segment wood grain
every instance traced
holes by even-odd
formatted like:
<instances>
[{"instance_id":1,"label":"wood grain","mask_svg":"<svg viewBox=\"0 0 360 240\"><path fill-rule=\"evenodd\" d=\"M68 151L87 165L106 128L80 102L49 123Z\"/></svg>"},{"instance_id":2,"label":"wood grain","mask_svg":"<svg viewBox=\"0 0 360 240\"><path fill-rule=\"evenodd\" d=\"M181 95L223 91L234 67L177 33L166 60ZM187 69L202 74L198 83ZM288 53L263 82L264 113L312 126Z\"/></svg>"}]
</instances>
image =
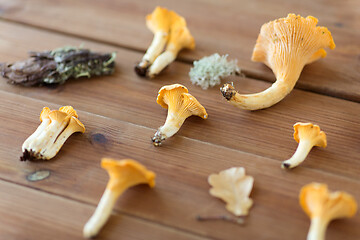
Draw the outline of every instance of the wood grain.
<instances>
[{"instance_id":1,"label":"wood grain","mask_svg":"<svg viewBox=\"0 0 360 240\"><path fill-rule=\"evenodd\" d=\"M230 53L230 58L237 58L245 73L250 77L273 81L274 77L270 69L259 63L254 63L249 60L260 28L262 24L294 12L303 16L313 15L319 19L319 25L328 27L332 34L337 45L336 49L328 52L328 56L324 59L305 67L296 87L319 93L360 102L360 84L359 80L360 47L359 42L354 40L360 38L359 23L360 8L358 2L353 0L340 2L336 0L326 1L285 1L281 0L271 1L258 0L249 2L245 1L206 1L197 0L171 1L135 1L127 0L117 1L113 0L99 1L80 0L75 3L71 0L55 1L35 0L31 1L19 0L10 1L2 0L0 6L2 19L9 20L82 37L142 51L146 50L153 36L145 25L145 16L153 10L155 6L160 5L174 10L186 18L190 29L196 39L197 47L195 51L182 52L180 59L190 61L218 52L222 54ZM140 61L140 55L135 61Z\"/></svg>"},{"instance_id":2,"label":"wood grain","mask_svg":"<svg viewBox=\"0 0 360 240\"><path fill-rule=\"evenodd\" d=\"M2 92L0 96L0 143L0 178L29 187L94 205L98 202L108 179L106 172L99 167L101 157L133 158L139 161L157 173L157 186L153 189L143 186L130 189L121 198L116 207L119 212L149 220L153 222L183 230L210 238L225 239L238 239L239 235L247 239L279 239L279 235L285 239L304 239L310 222L298 204L298 194L301 186L313 181L328 183L331 189L340 189L353 194L356 199L360 199L360 181L308 168L298 168L293 171L283 171L275 160L179 136L169 140L169 144L157 149L150 144L149 136L156 130L84 112L78 111L80 119L87 128L87 133L74 135L65 144L56 158L47 162L21 162L17 160L21 152L21 144L32 132L38 124L38 115L45 102L10 93ZM251 195L255 203L244 227L222 222L201 223L195 220L197 215L207 215L227 214L223 203L208 194L209 187L206 180L208 175L233 166L241 166L246 168L248 174L255 177L255 186ZM327 239L355 239L360 236L360 229L356 227L360 222L360 217L358 213L353 219L333 222L329 227ZM25 179L27 175L39 169L48 169L52 175L43 181L30 182ZM52 109L60 106L48 104Z\"/></svg>"},{"instance_id":3,"label":"wood grain","mask_svg":"<svg viewBox=\"0 0 360 240\"><path fill-rule=\"evenodd\" d=\"M11 62L27 58L26 52L30 50L47 50L66 45L84 46L97 51L117 51L116 73L110 77L73 79L63 85L55 87L25 88L8 84L0 79L0 239L81 239L81 229L93 212L103 192L108 179L107 172L100 168L101 157L132 158L142 163L157 174L156 187L138 186L130 189L121 196L109 221L98 239L252 239L260 240L305 239L310 221L299 206L298 195L302 186L311 182L327 183L331 189L349 192L360 202L359 137L360 102L359 83L360 50L359 39L360 10L358 1L262 1L215 1L191 0L175 1L86 0L70 1L19 0L9 1L0 0L0 62ZM261 25L268 21L285 16L289 12L318 17L320 25L328 27L334 37L337 48L328 52L328 57L305 68L294 91L280 103L266 110L251 112L234 108L224 100L217 87L206 91L190 84L188 74L192 60L217 52L222 54L231 53L230 58L237 58L248 78L234 77L225 81L233 81L240 93L250 93L266 89L274 79L273 74L263 64L250 62L251 53ZM148 80L137 77L132 69L150 43L152 35L146 27L144 17L158 4L175 10L185 17L197 43L197 50L182 52L178 62L172 64L156 79ZM19 162L22 142L38 127L40 111L45 105L54 109L63 105L73 105L87 129L85 134L76 134L67 141L56 158L46 162ZM208 175L233 166L245 167L248 174L255 177L255 185L251 194L254 204L244 226L218 221L196 222L197 215L206 216L229 215L223 202L209 195ZM158 149L151 145L150 137L165 120L166 112L155 101L158 89L165 84L182 83L206 107L210 119L188 118L179 132ZM279 163L291 156L297 145L292 136L292 125L298 121L308 121L319 125L327 134L329 146L325 149L313 149L304 163L293 171L283 171ZM331 222L325 239L360 239L360 213L353 218ZM50 176L42 181L33 182L28 180L28 176L40 170L50 171Z\"/></svg>"},{"instance_id":4,"label":"wood grain","mask_svg":"<svg viewBox=\"0 0 360 240\"><path fill-rule=\"evenodd\" d=\"M94 206L55 196L11 183L0 181L0 189L1 193L0 204L0 211L1 215L0 222L0 231L2 239L12 240L19 239L25 240L32 239L84 239L82 236L82 228L95 209ZM126 215L120 215L114 212L109 220L96 239L164 239L162 240L175 239L182 240L189 239L200 240L204 238L193 235L136 218Z\"/></svg>"},{"instance_id":5,"label":"wood grain","mask_svg":"<svg viewBox=\"0 0 360 240\"><path fill-rule=\"evenodd\" d=\"M6 23L0 23L0 28L4 30L0 35L0 61L13 61L26 58L25 51L30 50L52 49L65 44L79 45L83 42L87 46L99 51L117 51L118 55L117 60L118 65L114 76L101 78L71 80L67 83L56 88L26 88L10 85L0 80L0 89L9 92L58 104L73 105L78 109L104 116L156 129L164 123L167 112L155 103L158 89L165 84L181 83L188 87L190 92L204 105L209 114L209 120L204 120L194 117L188 119L178 134L186 137L275 159L278 163L290 157L295 151L297 144L292 136L293 130L292 125L299 121L312 122L319 125L328 135L328 147L324 149L313 149L302 167L316 169L357 179L360 173L360 169L353 166L360 160L359 134L360 104L323 96L299 90L295 90L280 103L266 110L251 112L235 108L226 102L217 88L210 89L206 91L190 84L187 74L191 66L180 63L174 63L158 78L150 81L137 77L132 70L133 63L140 57L138 53L91 42L30 29ZM239 92L255 92L268 87L269 83L243 78L232 78ZM47 39L40 48L38 44L42 39ZM27 34L34 37L26 39ZM152 133L147 136L150 140Z\"/></svg>"}]
</instances>

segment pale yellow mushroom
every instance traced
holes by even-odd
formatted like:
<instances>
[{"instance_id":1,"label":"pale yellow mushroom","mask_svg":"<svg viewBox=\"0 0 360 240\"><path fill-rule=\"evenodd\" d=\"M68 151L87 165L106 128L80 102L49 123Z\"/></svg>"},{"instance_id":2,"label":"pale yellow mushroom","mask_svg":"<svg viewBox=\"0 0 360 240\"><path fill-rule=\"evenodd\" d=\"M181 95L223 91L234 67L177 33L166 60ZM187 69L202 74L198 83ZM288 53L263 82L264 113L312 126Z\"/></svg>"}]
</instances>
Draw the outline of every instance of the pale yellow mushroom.
<instances>
[{"instance_id":1,"label":"pale yellow mushroom","mask_svg":"<svg viewBox=\"0 0 360 240\"><path fill-rule=\"evenodd\" d=\"M56 110L50 111L50 109L46 107L43 110L40 116L40 119L42 122L35 132L24 142L22 147L23 155L20 159L23 161L30 160L48 160L54 157L68 138L75 132L84 132L85 128L83 124L79 121L75 110L70 106L66 106Z\"/></svg>"},{"instance_id":2,"label":"pale yellow mushroom","mask_svg":"<svg viewBox=\"0 0 360 240\"><path fill-rule=\"evenodd\" d=\"M311 123L301 123L299 122L294 125L294 138L299 144L294 154L291 158L287 160L282 162L282 168L293 168L297 166L305 160L307 156L310 151L314 146L321 147L327 147L327 141L326 134L322 131L320 131L319 125L314 125Z\"/></svg>"},{"instance_id":3,"label":"pale yellow mushroom","mask_svg":"<svg viewBox=\"0 0 360 240\"><path fill-rule=\"evenodd\" d=\"M22 146L22 151L25 152L25 150L29 148L30 143L41 134L50 123L51 121L49 117L49 113L52 111L47 107L44 107L41 113L40 114L40 119L41 123L34 133L29 137L26 139Z\"/></svg>"},{"instance_id":4,"label":"pale yellow mushroom","mask_svg":"<svg viewBox=\"0 0 360 240\"><path fill-rule=\"evenodd\" d=\"M193 50L195 47L195 41L193 37L187 27L185 19L181 17L179 17L174 20L170 30L170 34L169 43L168 43L165 51L161 55L156 58L154 62L150 67L148 71L148 76L153 77L158 74L167 66L176 59L177 56L180 51L185 48Z\"/></svg>"},{"instance_id":5,"label":"pale yellow mushroom","mask_svg":"<svg viewBox=\"0 0 360 240\"><path fill-rule=\"evenodd\" d=\"M276 77L276 82L269 88L261 92L253 94L241 94L235 91L234 87L230 84L226 84L220 89L224 97L233 105L240 108L250 110L255 110L267 108L277 103L290 93L298 80L304 66L326 56L325 48L335 49L335 44L329 30L325 27L316 26L318 21L315 17L309 16L305 18L290 13L286 18L282 18L266 23L262 27L253 51L252 60L258 62L262 62L271 68Z\"/></svg>"},{"instance_id":6,"label":"pale yellow mushroom","mask_svg":"<svg viewBox=\"0 0 360 240\"><path fill-rule=\"evenodd\" d=\"M254 179L252 176L245 175L245 169L241 167L233 167L222 171L217 174L211 174L208 178L208 182L212 187L209 192L212 196L220 198L227 203L226 209L237 216L244 216L248 215L250 209L253 204L253 200L249 198L251 192L253 187Z\"/></svg>"},{"instance_id":7,"label":"pale yellow mushroom","mask_svg":"<svg viewBox=\"0 0 360 240\"><path fill-rule=\"evenodd\" d=\"M301 190L299 198L300 204L302 208L305 212L310 218L311 222L310 228L307 236L307 240L324 240L327 227L330 222L335 219L344 218L349 218L355 215L357 208L357 204L354 198L350 194L343 192L329 192L327 185L318 183L312 183L304 186Z\"/></svg>"},{"instance_id":8,"label":"pale yellow mushroom","mask_svg":"<svg viewBox=\"0 0 360 240\"><path fill-rule=\"evenodd\" d=\"M113 159L103 158L101 164L102 168L107 170L110 178L105 191L94 213L85 225L83 229L83 236L87 238L91 238L96 236L107 221L111 214L113 208L117 200L124 191L133 186L140 184L148 184L151 188L155 186L155 179L156 175L152 172L147 170L144 166L139 163L135 161L130 159L126 159L118 161Z\"/></svg>"},{"instance_id":9,"label":"pale yellow mushroom","mask_svg":"<svg viewBox=\"0 0 360 240\"><path fill-rule=\"evenodd\" d=\"M188 93L188 90L185 86L178 84L163 86L159 91L157 99L157 103L168 110L167 118L165 124L159 128L152 139L154 146L160 146L163 141L177 133L180 128L184 122L186 118L187 118L193 115L199 116L206 120L208 116L205 109L192 95Z\"/></svg>"},{"instance_id":10,"label":"pale yellow mushroom","mask_svg":"<svg viewBox=\"0 0 360 240\"><path fill-rule=\"evenodd\" d=\"M173 23L173 19L178 15L176 13L165 8L160 7L156 7L154 11L150 14L146 16L146 24L149 29L154 33L154 37L151 44L147 50L140 63L135 66L135 70L137 74L141 76L145 76L148 67L154 62L155 58L159 56L164 49L166 44L168 41L171 24Z\"/></svg>"}]
</instances>

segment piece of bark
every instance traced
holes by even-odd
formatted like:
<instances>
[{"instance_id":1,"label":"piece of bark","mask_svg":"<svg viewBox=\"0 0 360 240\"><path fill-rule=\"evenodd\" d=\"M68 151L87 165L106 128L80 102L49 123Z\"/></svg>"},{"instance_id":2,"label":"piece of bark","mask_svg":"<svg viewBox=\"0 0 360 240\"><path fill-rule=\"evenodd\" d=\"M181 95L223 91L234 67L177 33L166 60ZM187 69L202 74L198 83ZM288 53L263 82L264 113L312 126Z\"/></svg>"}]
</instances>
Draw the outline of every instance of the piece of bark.
<instances>
[{"instance_id":1,"label":"piece of bark","mask_svg":"<svg viewBox=\"0 0 360 240\"><path fill-rule=\"evenodd\" d=\"M116 53L106 53L104 54L92 52L87 49L81 49L74 47L63 47L52 51L38 52L29 52L30 59L16 62L12 64L1 64L0 67L1 75L5 78L7 78L9 83L18 85L29 86L37 86L47 84L62 84L70 78L78 78L84 76L90 77L92 76L111 75L114 71Z\"/></svg>"}]
</instances>

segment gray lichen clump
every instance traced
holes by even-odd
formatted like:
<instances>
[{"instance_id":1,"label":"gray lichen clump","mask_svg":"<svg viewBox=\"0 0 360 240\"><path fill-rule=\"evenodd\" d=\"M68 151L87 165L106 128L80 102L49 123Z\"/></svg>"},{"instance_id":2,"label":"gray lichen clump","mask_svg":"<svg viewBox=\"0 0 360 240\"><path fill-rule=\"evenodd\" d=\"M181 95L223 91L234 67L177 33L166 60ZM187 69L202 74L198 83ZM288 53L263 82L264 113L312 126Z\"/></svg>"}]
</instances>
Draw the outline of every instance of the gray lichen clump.
<instances>
[{"instance_id":1,"label":"gray lichen clump","mask_svg":"<svg viewBox=\"0 0 360 240\"><path fill-rule=\"evenodd\" d=\"M205 57L197 61L194 61L194 66L189 73L190 79L193 84L198 85L204 89L215 86L220 84L222 78L232 75L239 75L241 71L237 64L237 60L233 60L227 61L227 55L220 56L217 52L211 56Z\"/></svg>"},{"instance_id":2,"label":"gray lichen clump","mask_svg":"<svg viewBox=\"0 0 360 240\"><path fill-rule=\"evenodd\" d=\"M29 52L30 58L24 61L19 61L12 64L1 64L1 75L5 78L9 79L8 83L26 86L31 86L49 84L62 84L70 78L77 78L85 76L89 78L93 76L110 75L114 72L116 53L104 53L106 54L92 52L87 49L72 47L63 47L51 51L39 52Z\"/></svg>"}]
</instances>

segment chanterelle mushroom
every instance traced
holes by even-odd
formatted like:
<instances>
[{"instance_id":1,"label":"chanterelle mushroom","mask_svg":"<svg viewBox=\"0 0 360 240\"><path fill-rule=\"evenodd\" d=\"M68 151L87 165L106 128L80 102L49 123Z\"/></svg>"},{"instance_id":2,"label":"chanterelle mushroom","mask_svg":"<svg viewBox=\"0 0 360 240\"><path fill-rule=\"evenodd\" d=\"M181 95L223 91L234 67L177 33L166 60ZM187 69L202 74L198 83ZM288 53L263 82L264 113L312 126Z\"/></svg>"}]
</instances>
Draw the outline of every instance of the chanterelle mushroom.
<instances>
[{"instance_id":1,"label":"chanterelle mushroom","mask_svg":"<svg viewBox=\"0 0 360 240\"><path fill-rule=\"evenodd\" d=\"M192 115L200 116L201 118L206 119L208 116L205 109L192 95L188 93L188 89L184 86L179 84L175 84L171 85L163 86L159 91L157 99L157 103L163 107L168 109L167 119L164 125L159 128L152 139L154 146L160 146L162 141L174 135L179 130L186 118Z\"/></svg>"},{"instance_id":2,"label":"chanterelle mushroom","mask_svg":"<svg viewBox=\"0 0 360 240\"><path fill-rule=\"evenodd\" d=\"M332 220L340 218L352 217L356 213L357 209L357 204L354 198L350 194L343 192L329 192L327 185L318 183L312 183L302 187L299 198L301 206L305 212L311 219L311 223L307 238L307 240L324 240L327 226Z\"/></svg>"},{"instance_id":3,"label":"chanterelle mushroom","mask_svg":"<svg viewBox=\"0 0 360 240\"><path fill-rule=\"evenodd\" d=\"M145 54L142 60L139 64L135 66L135 70L137 74L141 76L145 76L147 69L154 61L156 57L158 57L163 50L168 40L170 29L173 19L176 15L176 13L165 8L160 7L156 7L154 11L146 17L146 23L148 28L154 33L154 37L152 42Z\"/></svg>"},{"instance_id":4,"label":"chanterelle mushroom","mask_svg":"<svg viewBox=\"0 0 360 240\"><path fill-rule=\"evenodd\" d=\"M297 166L305 160L307 156L310 151L314 146L321 147L326 147L327 143L326 134L322 131L320 131L319 125L314 125L311 123L301 123L299 122L294 125L294 138L299 144L295 153L291 158L287 160L282 162L282 168L292 168Z\"/></svg>"},{"instance_id":5,"label":"chanterelle mushroom","mask_svg":"<svg viewBox=\"0 0 360 240\"><path fill-rule=\"evenodd\" d=\"M248 197L253 189L254 177L245 175L245 169L241 167L234 167L222 171L218 174L212 174L208 177L208 181L211 186L210 193L213 196L220 198L228 204L226 206L227 210L231 212L237 216L243 216L248 215L249 210L253 204L253 200Z\"/></svg>"},{"instance_id":6,"label":"chanterelle mushroom","mask_svg":"<svg viewBox=\"0 0 360 240\"><path fill-rule=\"evenodd\" d=\"M93 215L84 226L83 233L84 237L89 238L96 236L100 230L104 225L107 221L117 200L122 193L129 188L136 185L141 184L148 184L151 188L155 186L155 179L156 175L152 171L148 171L144 166L139 163L135 161L130 159L126 159L119 161L107 158L103 158L101 164L102 168L107 170L110 178L105 191Z\"/></svg>"},{"instance_id":7,"label":"chanterelle mushroom","mask_svg":"<svg viewBox=\"0 0 360 240\"><path fill-rule=\"evenodd\" d=\"M224 97L233 105L240 108L250 110L256 110L269 107L281 101L285 96L289 94L294 87L299 77L304 66L326 56L326 52L324 48L328 47L333 50L336 47L330 32L326 27L316 27L318 21L315 17L309 16L305 18L290 13L286 18L282 18L266 23L262 27L253 51L252 60L258 62L262 62L272 69L277 79L275 83L267 89L261 92L253 94L239 94L230 84L226 84L220 89Z\"/></svg>"},{"instance_id":8,"label":"chanterelle mushroom","mask_svg":"<svg viewBox=\"0 0 360 240\"><path fill-rule=\"evenodd\" d=\"M171 27L170 31L170 35L169 42L167 46L165 51L161 55L156 58L154 62L150 67L148 73L149 77L153 77L158 74L168 65L175 60L178 54L182 49L186 48L192 50L195 48L195 41L193 37L187 27L185 19L179 16L174 22Z\"/></svg>"},{"instance_id":9,"label":"chanterelle mushroom","mask_svg":"<svg viewBox=\"0 0 360 240\"><path fill-rule=\"evenodd\" d=\"M39 159L37 160L48 160L54 157L68 138L75 132L85 132L85 128L83 124L78 120L78 116L75 110L70 106L65 106L57 110L50 111L50 108L44 107L40 115L40 121L42 122L35 132L27 139L25 141L22 146L23 156L19 159L22 161Z\"/></svg>"}]
</instances>

